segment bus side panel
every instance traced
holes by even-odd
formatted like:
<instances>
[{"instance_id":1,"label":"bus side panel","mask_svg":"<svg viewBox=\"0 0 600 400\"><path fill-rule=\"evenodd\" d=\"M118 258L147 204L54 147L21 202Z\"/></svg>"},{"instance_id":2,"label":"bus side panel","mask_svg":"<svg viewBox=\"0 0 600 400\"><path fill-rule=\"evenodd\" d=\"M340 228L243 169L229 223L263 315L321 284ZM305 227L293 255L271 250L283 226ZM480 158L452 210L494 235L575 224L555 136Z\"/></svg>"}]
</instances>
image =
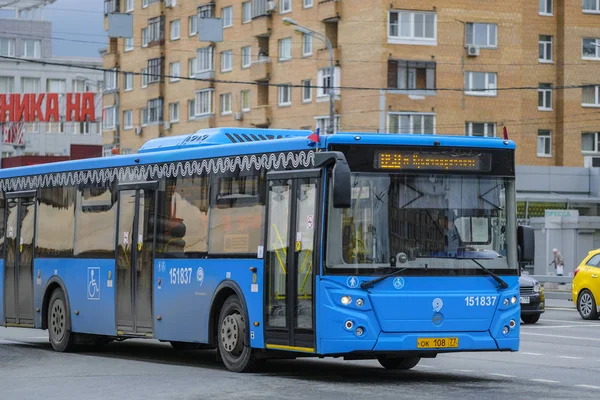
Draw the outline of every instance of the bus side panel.
<instances>
[{"instance_id":1,"label":"bus side panel","mask_svg":"<svg viewBox=\"0 0 600 400\"><path fill-rule=\"evenodd\" d=\"M4 299L5 295L4 290L4 259L1 259L0 262L0 326L5 326L4 305Z\"/></svg>"},{"instance_id":2,"label":"bus side panel","mask_svg":"<svg viewBox=\"0 0 600 400\"><path fill-rule=\"evenodd\" d=\"M155 261L154 286L155 334L155 338L162 340L207 343L211 302L218 286L226 280L238 285L241 290L248 310L251 335L251 347L264 348L263 323L263 259L215 259L211 260L201 259L166 259ZM253 288L253 274L249 269L256 266L256 284ZM258 322L260 326L254 327L254 322Z\"/></svg>"},{"instance_id":3,"label":"bus side panel","mask_svg":"<svg viewBox=\"0 0 600 400\"><path fill-rule=\"evenodd\" d=\"M116 335L115 316L115 294L114 290L115 284L115 261L111 259L69 259L38 259L34 261L34 276L35 308L42 308L45 289L49 280L56 275L64 282L70 305L72 328L72 332L106 335ZM37 313L35 328L41 328L41 313ZM37 279L38 269L41 274L41 280ZM75 315L75 311L79 311L79 315ZM110 274L111 280L107 280Z\"/></svg>"}]
</instances>

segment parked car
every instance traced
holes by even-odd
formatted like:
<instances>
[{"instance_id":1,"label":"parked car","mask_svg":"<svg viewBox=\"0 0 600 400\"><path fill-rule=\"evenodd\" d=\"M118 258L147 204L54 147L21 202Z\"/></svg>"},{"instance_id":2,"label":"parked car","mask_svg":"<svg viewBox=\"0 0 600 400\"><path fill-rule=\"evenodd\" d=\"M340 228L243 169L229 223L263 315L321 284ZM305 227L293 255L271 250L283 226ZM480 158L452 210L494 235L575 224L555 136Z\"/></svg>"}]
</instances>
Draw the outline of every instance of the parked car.
<instances>
[{"instance_id":1,"label":"parked car","mask_svg":"<svg viewBox=\"0 0 600 400\"><path fill-rule=\"evenodd\" d=\"M520 290L521 320L526 324L532 324L538 322L542 314L545 310L545 298L543 289L538 281L524 272L519 278Z\"/></svg>"},{"instance_id":2,"label":"parked car","mask_svg":"<svg viewBox=\"0 0 600 400\"><path fill-rule=\"evenodd\" d=\"M591 320L598 319L600 312L600 307L598 303L600 299L600 268L600 248L589 252L587 256L582 260L578 267L574 270L574 274L572 282L572 298L575 303L580 316L584 319Z\"/></svg>"}]
</instances>

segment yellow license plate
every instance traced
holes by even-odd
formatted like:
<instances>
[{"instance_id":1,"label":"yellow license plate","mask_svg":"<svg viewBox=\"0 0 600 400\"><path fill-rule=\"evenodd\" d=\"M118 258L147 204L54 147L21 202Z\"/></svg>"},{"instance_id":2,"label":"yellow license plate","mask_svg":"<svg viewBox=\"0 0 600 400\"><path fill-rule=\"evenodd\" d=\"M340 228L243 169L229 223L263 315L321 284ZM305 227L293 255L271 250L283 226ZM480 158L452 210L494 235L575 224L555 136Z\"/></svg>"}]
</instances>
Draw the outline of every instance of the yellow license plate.
<instances>
[{"instance_id":1,"label":"yellow license plate","mask_svg":"<svg viewBox=\"0 0 600 400\"><path fill-rule=\"evenodd\" d=\"M458 348L459 343L458 338L454 337L450 338L417 338L417 348L431 349L444 348Z\"/></svg>"}]
</instances>

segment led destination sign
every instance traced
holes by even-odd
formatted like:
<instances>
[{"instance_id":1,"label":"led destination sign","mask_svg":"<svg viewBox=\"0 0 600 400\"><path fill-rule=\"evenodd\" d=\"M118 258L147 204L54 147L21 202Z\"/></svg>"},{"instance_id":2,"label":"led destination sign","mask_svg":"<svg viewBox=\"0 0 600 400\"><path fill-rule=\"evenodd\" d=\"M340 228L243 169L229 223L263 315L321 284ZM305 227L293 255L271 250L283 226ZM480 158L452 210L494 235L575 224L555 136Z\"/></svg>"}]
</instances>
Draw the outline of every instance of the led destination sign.
<instances>
[{"instance_id":1,"label":"led destination sign","mask_svg":"<svg viewBox=\"0 0 600 400\"><path fill-rule=\"evenodd\" d=\"M468 154L433 152L403 151L380 151L375 153L374 167L378 169L393 170L401 170L464 171L489 172L491 168L491 157L490 153Z\"/></svg>"}]
</instances>

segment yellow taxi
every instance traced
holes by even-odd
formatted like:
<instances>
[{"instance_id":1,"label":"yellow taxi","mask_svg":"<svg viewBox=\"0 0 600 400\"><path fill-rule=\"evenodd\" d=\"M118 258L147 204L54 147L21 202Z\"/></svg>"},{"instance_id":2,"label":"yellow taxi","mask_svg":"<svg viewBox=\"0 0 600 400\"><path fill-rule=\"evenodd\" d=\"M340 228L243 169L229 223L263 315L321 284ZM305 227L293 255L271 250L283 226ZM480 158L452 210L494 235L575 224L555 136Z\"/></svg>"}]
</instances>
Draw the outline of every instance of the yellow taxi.
<instances>
[{"instance_id":1,"label":"yellow taxi","mask_svg":"<svg viewBox=\"0 0 600 400\"><path fill-rule=\"evenodd\" d=\"M600 248L589 252L579 265L575 270L572 282L572 298L576 305L578 311L582 318L590 320L598 319L600 311Z\"/></svg>"}]
</instances>

